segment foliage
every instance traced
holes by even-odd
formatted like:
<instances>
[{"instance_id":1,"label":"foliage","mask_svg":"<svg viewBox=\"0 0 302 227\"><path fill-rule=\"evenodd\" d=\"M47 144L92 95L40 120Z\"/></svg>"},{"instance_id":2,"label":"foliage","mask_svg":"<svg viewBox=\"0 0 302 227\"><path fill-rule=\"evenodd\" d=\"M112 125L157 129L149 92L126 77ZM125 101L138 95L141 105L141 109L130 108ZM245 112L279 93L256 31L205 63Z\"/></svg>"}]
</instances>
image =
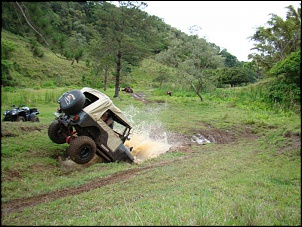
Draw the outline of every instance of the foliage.
<instances>
[{"instance_id":1,"label":"foliage","mask_svg":"<svg viewBox=\"0 0 302 227\"><path fill-rule=\"evenodd\" d=\"M265 74L270 68L274 67L267 75L278 77L281 83L297 83L298 54L282 63L272 64L268 69L261 63L266 59L266 54L257 56L250 62L238 62L235 56L214 44L199 38L195 35L189 36L165 23L158 17L149 15L140 9L148 5L141 2L128 2L121 2L117 5L107 2L2 2L3 33L8 30L21 36L10 36L10 40L16 47L15 51L10 53L14 55L14 62L4 59L2 65L3 86L32 87L77 86L84 85L108 88L115 87L117 92L121 85L135 86L139 89L151 88L188 92L191 88L202 101L202 93L215 91L216 87L238 86L242 86L257 81L263 80ZM272 45L268 50L281 50L284 58L295 48L299 49L299 26L300 10L295 11L291 6L288 12L286 21L281 20L274 14L269 22L271 28L259 31L254 38L262 42ZM29 40L32 40L32 46L35 54L44 58L33 58L28 54ZM149 68L144 69L140 63L146 59L156 59ZM291 40L286 47L280 37L284 35L286 41ZM66 59L74 59L79 64L68 63ZM65 57L63 62L57 55L53 53L58 53ZM221 73L226 65L229 69L225 74ZM300 93L294 89L294 96ZM163 67L159 61L168 65Z\"/></svg>"},{"instance_id":2,"label":"foliage","mask_svg":"<svg viewBox=\"0 0 302 227\"><path fill-rule=\"evenodd\" d=\"M300 93L300 89L294 84L288 85L284 84L280 84L277 80L267 80L267 81L249 85L244 87L226 88L222 89L220 88L215 90L211 92L211 97L217 98L223 100L227 100L233 103L237 106L248 105L251 110L256 110L261 109L266 111L268 110L273 111L277 113L281 112L285 112L300 113L301 103Z\"/></svg>"},{"instance_id":3,"label":"foliage","mask_svg":"<svg viewBox=\"0 0 302 227\"><path fill-rule=\"evenodd\" d=\"M301 92L299 88L296 84L283 84L278 81L275 80L271 85L270 83L269 92L269 97L272 102L276 102L285 104L289 106L293 106L297 103L301 104Z\"/></svg>"},{"instance_id":4,"label":"foliage","mask_svg":"<svg viewBox=\"0 0 302 227\"><path fill-rule=\"evenodd\" d=\"M252 58L256 61L263 67L266 69L269 69L277 62L285 59L290 53L298 51L301 47L301 6L296 10L291 6L286 7L288 10L285 21L279 16L275 14L271 14L271 18L267 23L268 27L261 26L256 29L256 33L250 37L249 36L250 40L255 41L254 48L251 49L255 51L256 49L257 53L250 54L249 58Z\"/></svg>"},{"instance_id":5,"label":"foliage","mask_svg":"<svg viewBox=\"0 0 302 227\"><path fill-rule=\"evenodd\" d=\"M13 42L11 42L5 39L1 39L1 59L6 60L10 59L12 55L11 53L16 49L16 47Z\"/></svg>"},{"instance_id":6,"label":"foliage","mask_svg":"<svg viewBox=\"0 0 302 227\"><path fill-rule=\"evenodd\" d=\"M240 85L249 83L253 83L256 81L255 74L253 71L243 67L233 67L231 68L221 68L217 70L218 72L218 80L220 84L230 84L232 88L233 87L237 85Z\"/></svg>"},{"instance_id":7,"label":"foliage","mask_svg":"<svg viewBox=\"0 0 302 227\"><path fill-rule=\"evenodd\" d=\"M296 52L293 52L287 57L285 59L278 62L272 67L268 73L269 76L275 77L279 79L279 83L292 84L292 83L301 88L300 77L301 79L301 50L300 50Z\"/></svg>"},{"instance_id":8,"label":"foliage","mask_svg":"<svg viewBox=\"0 0 302 227\"><path fill-rule=\"evenodd\" d=\"M224 63L225 67L232 67L239 66L240 64L236 56L233 55L226 51L228 50L224 49L220 52L220 54L223 58L224 56L225 61L224 59Z\"/></svg>"},{"instance_id":9,"label":"foliage","mask_svg":"<svg viewBox=\"0 0 302 227\"><path fill-rule=\"evenodd\" d=\"M116 91L114 97L118 97L120 82L120 78L123 71L126 77L127 75L127 69L122 70L122 67L128 64L134 66L138 64L140 60L147 56L151 53L146 44L152 37L148 18L147 14L140 10L138 10L146 4L142 2L119 2L119 7L115 7L114 5L105 2L97 8L94 9L93 14L97 19L97 24L101 26L97 30L101 29L105 31L102 34L102 41L105 45L101 46L101 50L104 54L102 58L106 59L107 65L112 65L107 61L110 60L115 63L116 72L114 73L116 80L116 85L115 83Z\"/></svg>"},{"instance_id":10,"label":"foliage","mask_svg":"<svg viewBox=\"0 0 302 227\"><path fill-rule=\"evenodd\" d=\"M86 37L81 34L82 33L77 33L73 32L67 41L66 41L64 50L63 55L67 57L69 59L75 59L78 64L81 57L82 58L84 54L85 48L86 50L87 44Z\"/></svg>"},{"instance_id":11,"label":"foliage","mask_svg":"<svg viewBox=\"0 0 302 227\"><path fill-rule=\"evenodd\" d=\"M39 46L38 42L32 39L30 39L30 50L32 51L33 55L38 57L42 58L44 54L39 47Z\"/></svg>"},{"instance_id":12,"label":"foliage","mask_svg":"<svg viewBox=\"0 0 302 227\"><path fill-rule=\"evenodd\" d=\"M192 87L202 102L201 91L207 78L207 70L214 69L223 66L223 58L219 54L217 50L203 39L198 39L198 37L192 36L185 41L180 39L173 41L169 49L157 55L156 58L163 63L168 65L171 67L176 67L180 72L185 79Z\"/></svg>"},{"instance_id":13,"label":"foliage","mask_svg":"<svg viewBox=\"0 0 302 227\"><path fill-rule=\"evenodd\" d=\"M12 56L12 52L16 49L15 44L7 40L3 39L1 39L1 75L2 85L5 86L11 86L15 85L16 81L14 79L10 74L10 69L12 68L12 64L13 64L10 60Z\"/></svg>"}]
</instances>

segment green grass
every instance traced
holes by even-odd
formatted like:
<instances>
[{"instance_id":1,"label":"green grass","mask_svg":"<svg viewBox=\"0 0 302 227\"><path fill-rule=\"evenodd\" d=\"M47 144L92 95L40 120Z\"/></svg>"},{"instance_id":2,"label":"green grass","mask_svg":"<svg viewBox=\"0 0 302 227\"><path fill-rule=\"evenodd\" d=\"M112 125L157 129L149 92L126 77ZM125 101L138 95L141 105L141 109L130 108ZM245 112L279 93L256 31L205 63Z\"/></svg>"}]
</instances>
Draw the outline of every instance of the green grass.
<instances>
[{"instance_id":1,"label":"green grass","mask_svg":"<svg viewBox=\"0 0 302 227\"><path fill-rule=\"evenodd\" d=\"M174 163L175 157L169 157L170 163L166 165L142 172L126 181L120 182L77 195L42 204L28 209L21 213L10 214L3 219L7 224L54 225L300 225L300 179L299 160L293 161L286 160L282 157L263 157L255 154L259 152L255 148L258 144L246 142L236 146L236 150L231 146L211 146L200 148L195 147L195 152L193 156ZM73 182L80 181L88 175L85 171L78 175L72 175L68 181L70 186ZM105 164L98 164L102 166L95 165L89 172L96 172ZM60 184L62 179L58 178L56 184ZM119 167L115 163L112 168Z\"/></svg>"},{"instance_id":2,"label":"green grass","mask_svg":"<svg viewBox=\"0 0 302 227\"><path fill-rule=\"evenodd\" d=\"M12 122L2 122L2 131L10 131L18 136L2 138L1 161L2 183L2 203L18 198L26 198L70 188L97 181L113 174L135 168L154 167L137 172L129 178L75 195L57 199L2 216L2 225L300 225L301 207L301 162L300 149L291 148L292 138L284 135L292 133L300 133L300 117L296 115L263 110L253 111L216 100L200 102L196 97L181 97L153 96L150 92L146 97L148 104L132 98L129 94L121 93L121 97L112 101L127 114L144 113L139 119L163 124L166 130L189 137L194 133L210 127L221 130L233 131L238 139L234 142L223 144L192 145L185 151L181 149L163 154L156 158L145 161L138 166L121 163L96 163L89 167L68 174L61 170L56 159L59 154L63 156L68 144L58 145L51 142L47 135L47 127L54 118L53 112L58 108L55 100L45 104L44 99L38 101L37 106L41 114L39 123L24 122L19 125ZM240 138L247 128L251 128L256 138ZM42 89L30 93L33 97L38 94L45 98L50 90ZM23 89L11 93L13 99L24 93ZM52 89L54 100L63 89ZM108 90L107 94L112 97L115 90ZM10 100L1 104L6 105Z\"/></svg>"}]
</instances>

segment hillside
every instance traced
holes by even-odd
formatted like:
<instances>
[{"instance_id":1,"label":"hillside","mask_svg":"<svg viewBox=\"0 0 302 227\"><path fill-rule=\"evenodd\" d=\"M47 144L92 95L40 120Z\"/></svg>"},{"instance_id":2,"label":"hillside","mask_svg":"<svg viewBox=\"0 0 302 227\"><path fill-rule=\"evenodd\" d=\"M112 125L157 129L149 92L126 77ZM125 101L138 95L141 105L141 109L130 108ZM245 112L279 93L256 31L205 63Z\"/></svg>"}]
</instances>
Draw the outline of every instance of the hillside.
<instances>
[{"instance_id":1,"label":"hillside","mask_svg":"<svg viewBox=\"0 0 302 227\"><path fill-rule=\"evenodd\" d=\"M80 85L82 77L89 75L89 69L85 66L85 62L80 61L77 65L77 63L71 64L71 60L64 60L64 57L60 58L58 57L52 52L49 49L42 46L39 47L43 53L43 57L41 58L34 56L30 49L30 44L23 38L19 36L13 34L3 29L2 28L1 35L1 42L7 41L12 43L15 48L13 52L10 60L13 64L13 70L10 71L11 75L16 81L16 85L20 87L38 87L42 88L44 87L59 86Z\"/></svg>"},{"instance_id":2,"label":"hillside","mask_svg":"<svg viewBox=\"0 0 302 227\"><path fill-rule=\"evenodd\" d=\"M27 40L6 30L2 29L1 33L2 41L7 41L13 44L15 48L13 52L10 60L14 66L10 69L10 73L16 82L16 87L31 88L44 88L76 86L90 86L96 88L103 88L104 81L103 74L96 76L90 72L91 67L86 65L86 62L80 60L79 63L74 62L72 65L72 61L60 56L59 57L49 49L42 46L39 47L43 53L43 57L40 58L33 55L29 48L29 44ZM159 84L153 80L159 75L158 69L163 66L159 63L151 59L144 59L141 63L139 67L133 67L131 74L121 78L121 87L129 85L137 89L149 89L157 86ZM115 84L115 77L112 75L114 70L110 70L108 78L108 88L113 88Z\"/></svg>"}]
</instances>

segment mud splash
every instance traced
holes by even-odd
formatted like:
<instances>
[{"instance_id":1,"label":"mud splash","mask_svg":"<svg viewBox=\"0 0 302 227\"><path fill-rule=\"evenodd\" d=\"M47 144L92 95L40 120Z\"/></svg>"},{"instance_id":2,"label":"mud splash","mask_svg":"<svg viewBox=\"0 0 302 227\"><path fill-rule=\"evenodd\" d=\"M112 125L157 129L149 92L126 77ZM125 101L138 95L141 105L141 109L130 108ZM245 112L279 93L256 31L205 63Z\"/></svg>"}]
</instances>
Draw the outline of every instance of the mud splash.
<instances>
[{"instance_id":1,"label":"mud splash","mask_svg":"<svg viewBox=\"0 0 302 227\"><path fill-rule=\"evenodd\" d=\"M153 107L148 106L146 110L141 110L132 105L124 112L129 121L132 123L132 132L130 136L130 140L125 141L125 146L129 147L133 147L131 152L135 158L137 162L141 162L147 159L158 157L160 155L167 152L175 143L169 138L169 131L165 130L162 124L158 119L158 114L163 108L167 108L165 104Z\"/></svg>"},{"instance_id":2,"label":"mud splash","mask_svg":"<svg viewBox=\"0 0 302 227\"><path fill-rule=\"evenodd\" d=\"M142 161L150 158L154 158L160 155L161 154L166 153L172 145L159 141L157 141L153 139L147 138L144 136L136 134L134 134L130 141L126 141L125 144L128 147L133 147L132 154L135 158L138 161Z\"/></svg>"}]
</instances>

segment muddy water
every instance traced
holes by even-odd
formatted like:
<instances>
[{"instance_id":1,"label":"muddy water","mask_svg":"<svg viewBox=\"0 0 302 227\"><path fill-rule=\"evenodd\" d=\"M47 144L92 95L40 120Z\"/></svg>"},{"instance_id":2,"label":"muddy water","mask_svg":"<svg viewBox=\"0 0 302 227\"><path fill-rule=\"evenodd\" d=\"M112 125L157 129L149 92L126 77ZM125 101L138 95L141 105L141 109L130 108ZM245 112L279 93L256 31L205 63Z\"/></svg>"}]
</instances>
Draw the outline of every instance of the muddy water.
<instances>
[{"instance_id":1,"label":"muddy water","mask_svg":"<svg viewBox=\"0 0 302 227\"><path fill-rule=\"evenodd\" d=\"M173 142L168 137L169 133L164 128L161 123L158 119L158 115L161 110L167 106L163 105L162 106L150 107L144 110L141 110L131 105L124 113L132 125L132 132L130 136L130 140L125 141L125 144L128 148L133 147L131 152L135 158L139 162L144 161L144 160L157 157L162 154L168 152L169 148L173 146Z\"/></svg>"},{"instance_id":2,"label":"muddy water","mask_svg":"<svg viewBox=\"0 0 302 227\"><path fill-rule=\"evenodd\" d=\"M129 141L126 141L125 144L128 147L133 147L132 154L138 161L142 161L147 159L150 158L154 158L160 155L161 154L166 153L172 145L169 144L161 141L158 141L154 139L148 138L144 136L136 134L134 134Z\"/></svg>"}]
</instances>

